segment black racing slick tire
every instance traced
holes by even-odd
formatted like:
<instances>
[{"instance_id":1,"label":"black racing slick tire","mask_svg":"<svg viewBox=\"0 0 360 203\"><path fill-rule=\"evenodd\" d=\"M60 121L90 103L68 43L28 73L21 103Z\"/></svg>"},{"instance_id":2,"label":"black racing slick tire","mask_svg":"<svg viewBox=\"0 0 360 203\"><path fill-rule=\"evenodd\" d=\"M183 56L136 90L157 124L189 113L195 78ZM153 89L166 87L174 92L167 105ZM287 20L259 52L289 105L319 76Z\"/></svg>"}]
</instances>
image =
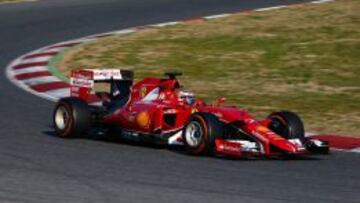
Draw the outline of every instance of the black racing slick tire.
<instances>
[{"instance_id":1,"label":"black racing slick tire","mask_svg":"<svg viewBox=\"0 0 360 203\"><path fill-rule=\"evenodd\" d=\"M301 119L296 113L288 111L278 111L280 112L275 112L269 115L268 117L271 121L269 125L269 129L286 139L299 139L303 141L305 137L305 134L304 125Z\"/></svg>"},{"instance_id":2,"label":"black racing slick tire","mask_svg":"<svg viewBox=\"0 0 360 203\"><path fill-rule=\"evenodd\" d=\"M79 137L83 135L90 129L91 125L91 112L89 107L87 103L79 98L72 97L68 97L59 100L56 104L53 115L53 123L56 134L60 137L64 138Z\"/></svg>"},{"instance_id":3,"label":"black racing slick tire","mask_svg":"<svg viewBox=\"0 0 360 203\"><path fill-rule=\"evenodd\" d=\"M222 136L222 125L216 116L210 113L194 113L190 118L183 130L182 137L184 143L185 149L188 154L195 155L215 155L216 153L215 139Z\"/></svg>"}]
</instances>

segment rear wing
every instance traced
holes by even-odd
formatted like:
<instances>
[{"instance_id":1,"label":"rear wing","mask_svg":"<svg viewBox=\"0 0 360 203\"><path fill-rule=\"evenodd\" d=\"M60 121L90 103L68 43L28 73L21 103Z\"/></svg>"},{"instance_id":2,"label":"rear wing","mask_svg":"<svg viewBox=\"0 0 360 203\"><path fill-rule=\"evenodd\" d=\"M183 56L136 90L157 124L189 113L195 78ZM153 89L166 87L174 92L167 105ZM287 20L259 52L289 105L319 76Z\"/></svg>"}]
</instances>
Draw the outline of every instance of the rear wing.
<instances>
[{"instance_id":1,"label":"rear wing","mask_svg":"<svg viewBox=\"0 0 360 203\"><path fill-rule=\"evenodd\" d=\"M70 83L71 86L70 91L70 95L73 97L78 97L86 101L93 100L95 97L94 86L96 82L111 83L115 81L133 81L133 71L128 70L110 69L83 69L81 70L72 70L71 74Z\"/></svg>"}]
</instances>

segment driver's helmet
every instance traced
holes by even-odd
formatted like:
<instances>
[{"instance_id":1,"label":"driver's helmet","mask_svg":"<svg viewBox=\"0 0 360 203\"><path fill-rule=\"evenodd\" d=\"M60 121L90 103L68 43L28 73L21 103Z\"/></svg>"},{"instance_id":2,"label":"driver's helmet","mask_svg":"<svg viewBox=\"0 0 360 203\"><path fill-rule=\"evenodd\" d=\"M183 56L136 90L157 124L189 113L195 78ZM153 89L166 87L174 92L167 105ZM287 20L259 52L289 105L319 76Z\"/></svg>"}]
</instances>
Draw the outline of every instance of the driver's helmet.
<instances>
[{"instance_id":1,"label":"driver's helmet","mask_svg":"<svg viewBox=\"0 0 360 203\"><path fill-rule=\"evenodd\" d=\"M184 91L180 91L179 90L178 97L180 101L184 101L187 105L193 105L195 102L195 98L193 93L191 92Z\"/></svg>"}]
</instances>

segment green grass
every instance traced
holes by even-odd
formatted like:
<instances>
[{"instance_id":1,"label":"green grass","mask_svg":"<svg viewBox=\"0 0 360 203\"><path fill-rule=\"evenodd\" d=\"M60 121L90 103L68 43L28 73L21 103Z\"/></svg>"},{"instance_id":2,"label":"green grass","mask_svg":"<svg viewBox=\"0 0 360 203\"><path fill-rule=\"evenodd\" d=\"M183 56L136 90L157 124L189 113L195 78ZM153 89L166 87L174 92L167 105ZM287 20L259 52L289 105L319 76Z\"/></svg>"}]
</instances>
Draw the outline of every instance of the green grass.
<instances>
[{"instance_id":1,"label":"green grass","mask_svg":"<svg viewBox=\"0 0 360 203\"><path fill-rule=\"evenodd\" d=\"M68 52L59 67L66 75L73 68L122 67L135 70L138 79L148 76L160 76L166 69L180 69L184 74L182 81L188 89L195 91L202 98L210 102L217 96L226 96L229 104L236 104L249 110L259 117L265 116L271 111L281 109L289 109L300 113L304 118L307 130L328 133L360 136L360 13L360 3L356 0L339 0L329 4L300 6L294 8L247 14L240 14L226 18L202 22L195 21L187 24L157 29L151 28L123 37L109 37Z\"/></svg>"}]
</instances>

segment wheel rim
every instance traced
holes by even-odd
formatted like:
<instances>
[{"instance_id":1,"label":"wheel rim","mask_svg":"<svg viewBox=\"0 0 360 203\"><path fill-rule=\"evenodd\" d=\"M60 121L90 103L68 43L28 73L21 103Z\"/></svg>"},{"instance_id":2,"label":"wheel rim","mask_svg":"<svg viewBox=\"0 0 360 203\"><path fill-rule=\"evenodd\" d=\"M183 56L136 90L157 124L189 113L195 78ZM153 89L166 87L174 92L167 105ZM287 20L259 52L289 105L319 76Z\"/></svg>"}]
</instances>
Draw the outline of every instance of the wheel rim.
<instances>
[{"instance_id":1,"label":"wheel rim","mask_svg":"<svg viewBox=\"0 0 360 203\"><path fill-rule=\"evenodd\" d=\"M192 147L196 147L200 145L203 138L203 131L199 122L195 121L191 121L187 126L185 130L185 136L187 144Z\"/></svg>"},{"instance_id":2,"label":"wheel rim","mask_svg":"<svg viewBox=\"0 0 360 203\"><path fill-rule=\"evenodd\" d=\"M60 130L64 130L67 126L69 122L69 114L65 107L61 106L56 110L55 117L55 123L56 127Z\"/></svg>"}]
</instances>

